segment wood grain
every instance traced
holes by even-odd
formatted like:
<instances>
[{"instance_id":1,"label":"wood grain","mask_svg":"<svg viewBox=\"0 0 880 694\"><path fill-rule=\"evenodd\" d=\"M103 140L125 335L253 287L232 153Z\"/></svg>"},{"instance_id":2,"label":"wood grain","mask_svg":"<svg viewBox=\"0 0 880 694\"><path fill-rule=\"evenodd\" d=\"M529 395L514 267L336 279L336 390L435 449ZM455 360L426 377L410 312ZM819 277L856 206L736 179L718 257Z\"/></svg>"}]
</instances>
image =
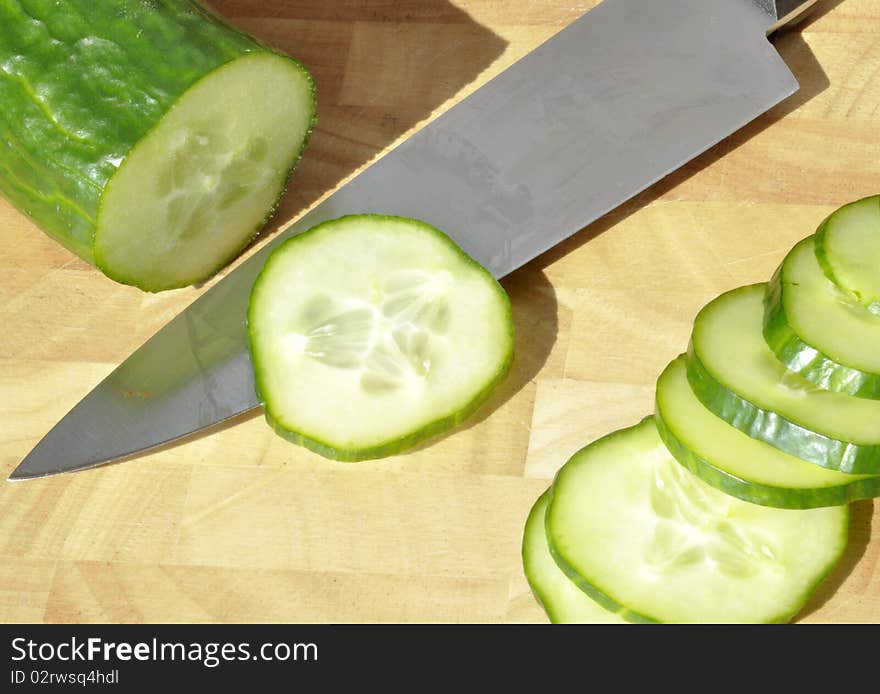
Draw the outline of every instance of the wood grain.
<instances>
[{"instance_id":1,"label":"wood grain","mask_svg":"<svg viewBox=\"0 0 880 694\"><path fill-rule=\"evenodd\" d=\"M792 243L806 236L834 206L877 191L880 178L880 4L875 0L826 0L800 31L777 38L776 45L801 82L802 91L717 147L504 281L513 301L517 331L517 362L512 376L470 424L408 455L354 465L329 462L277 438L257 415L241 417L231 426L123 464L33 482L0 485L0 622L99 622L544 622L522 573L518 548L528 508L571 453L598 436L635 422L651 409L654 380L668 360L684 350L694 313L721 290L767 279ZM262 241L410 132L480 85L596 3L546 0L215 0L217 9L243 28L301 58L317 76L320 108L319 128L278 215L269 225ZM206 288L190 288L153 296L113 283L48 239L5 202L0 203L0 416L0 474L8 475L44 433L102 377ZM880 622L880 512L874 502L854 504L848 555L800 616L806 622Z\"/></svg>"}]
</instances>

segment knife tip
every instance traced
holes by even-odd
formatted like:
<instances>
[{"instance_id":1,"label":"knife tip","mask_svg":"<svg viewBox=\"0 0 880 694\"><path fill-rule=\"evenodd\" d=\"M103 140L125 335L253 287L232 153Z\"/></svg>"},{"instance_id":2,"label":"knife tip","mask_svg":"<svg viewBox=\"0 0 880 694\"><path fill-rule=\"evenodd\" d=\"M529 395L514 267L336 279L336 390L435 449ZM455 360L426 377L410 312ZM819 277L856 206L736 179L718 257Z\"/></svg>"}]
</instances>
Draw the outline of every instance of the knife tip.
<instances>
[{"instance_id":1,"label":"knife tip","mask_svg":"<svg viewBox=\"0 0 880 694\"><path fill-rule=\"evenodd\" d=\"M35 478L40 475L36 475L30 474L25 471L21 470L19 467L10 474L7 479L8 482L19 482Z\"/></svg>"},{"instance_id":2,"label":"knife tip","mask_svg":"<svg viewBox=\"0 0 880 694\"><path fill-rule=\"evenodd\" d=\"M34 451L31 451L18 465L7 478L7 482L18 482L35 479L53 474L53 472L43 470L34 465Z\"/></svg>"}]
</instances>

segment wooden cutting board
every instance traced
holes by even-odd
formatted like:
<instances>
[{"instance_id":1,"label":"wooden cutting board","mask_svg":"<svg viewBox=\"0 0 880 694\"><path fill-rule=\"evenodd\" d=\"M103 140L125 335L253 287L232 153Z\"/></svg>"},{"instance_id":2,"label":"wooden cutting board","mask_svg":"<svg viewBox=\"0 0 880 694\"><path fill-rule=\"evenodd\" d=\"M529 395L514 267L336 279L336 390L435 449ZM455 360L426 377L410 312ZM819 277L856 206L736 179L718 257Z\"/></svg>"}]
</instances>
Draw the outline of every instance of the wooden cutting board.
<instances>
[{"instance_id":1,"label":"wooden cutting board","mask_svg":"<svg viewBox=\"0 0 880 694\"><path fill-rule=\"evenodd\" d=\"M545 622L523 576L519 552L523 524L530 506L568 456L594 438L637 421L652 410L653 382L666 363L685 348L696 310L725 289L768 279L788 249L837 205L880 190L880 4L877 0L821 0L821 9L800 31L777 38L777 47L803 86L798 94L682 170L503 281L513 300L517 332L517 363L506 384L470 424L409 455L359 464L331 463L274 436L258 412L189 442L102 469L0 487L0 621L259 622ZM215 6L233 22L300 58L314 72L319 90L319 127L280 212L268 230L269 235L399 139L465 95L597 3L591 0L562 3L555 0L216 0ZM206 289L193 288L151 295L112 282L53 242L0 200L0 417L0 475L7 476L44 433L126 356ZM843 561L800 616L805 621L880 622L880 514L869 500L852 505L851 543Z\"/></svg>"}]
</instances>

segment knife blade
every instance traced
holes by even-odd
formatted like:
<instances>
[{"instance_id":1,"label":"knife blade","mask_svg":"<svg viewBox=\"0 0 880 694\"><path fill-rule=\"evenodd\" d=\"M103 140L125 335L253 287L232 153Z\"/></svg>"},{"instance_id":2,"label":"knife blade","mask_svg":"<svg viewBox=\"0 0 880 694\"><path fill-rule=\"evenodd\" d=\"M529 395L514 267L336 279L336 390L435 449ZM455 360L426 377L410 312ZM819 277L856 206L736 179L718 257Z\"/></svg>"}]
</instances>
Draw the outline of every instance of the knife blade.
<instances>
[{"instance_id":1,"label":"knife blade","mask_svg":"<svg viewBox=\"0 0 880 694\"><path fill-rule=\"evenodd\" d=\"M324 220L351 213L376 212L420 218L446 231L463 249L500 278L552 247L728 136L797 90L798 84L766 36L810 9L816 0L606 0L399 145L306 214L172 320L89 393L32 450L8 479L23 480L93 467L148 451L258 407L246 342L245 316L250 289L268 254L279 242Z\"/></svg>"}]
</instances>

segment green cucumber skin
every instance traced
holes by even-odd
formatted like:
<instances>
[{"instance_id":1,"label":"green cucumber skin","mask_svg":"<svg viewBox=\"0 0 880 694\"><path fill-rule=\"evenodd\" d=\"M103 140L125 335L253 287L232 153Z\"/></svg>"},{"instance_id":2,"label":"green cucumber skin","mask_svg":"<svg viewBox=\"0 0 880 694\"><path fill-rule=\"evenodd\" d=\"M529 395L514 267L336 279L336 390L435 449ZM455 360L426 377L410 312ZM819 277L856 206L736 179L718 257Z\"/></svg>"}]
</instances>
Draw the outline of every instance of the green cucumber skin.
<instances>
[{"instance_id":1,"label":"green cucumber skin","mask_svg":"<svg viewBox=\"0 0 880 694\"><path fill-rule=\"evenodd\" d=\"M754 438L762 441L803 460L831 469L854 474L880 474L880 445L860 444L835 439L808 429L772 411L762 409L734 392L715 378L701 362L691 342L687 354L687 371L688 381L696 396L709 410L732 426Z\"/></svg>"},{"instance_id":2,"label":"green cucumber skin","mask_svg":"<svg viewBox=\"0 0 880 694\"><path fill-rule=\"evenodd\" d=\"M869 399L880 399L880 374L867 372L842 364L803 341L792 328L789 322L783 298L785 281L784 262L776 271L767 286L764 298L764 321L763 332L765 340L780 361L790 370L823 389Z\"/></svg>"},{"instance_id":3,"label":"green cucumber skin","mask_svg":"<svg viewBox=\"0 0 880 694\"><path fill-rule=\"evenodd\" d=\"M718 467L689 448L670 428L660 414L659 407L655 417L658 433L672 456L687 469L701 479L717 489L742 500L765 506L798 510L847 504L859 500L880 496L880 477L858 479L844 485L810 489L793 489L763 484L743 479Z\"/></svg>"},{"instance_id":4,"label":"green cucumber skin","mask_svg":"<svg viewBox=\"0 0 880 694\"><path fill-rule=\"evenodd\" d=\"M815 240L814 247L817 260L827 278L843 291L852 296L857 300L864 305L867 310L876 315L880 316L880 301L864 301L862 297L856 296L845 288L835 272L827 254L827 245L826 243L829 223L834 215L832 212L819 226L815 234ZM880 203L880 196L868 196L859 200L854 201L849 205L854 205L872 198L876 198Z\"/></svg>"},{"instance_id":5,"label":"green cucumber skin","mask_svg":"<svg viewBox=\"0 0 880 694\"><path fill-rule=\"evenodd\" d=\"M530 577L528 563L526 557L525 537L521 547L521 559L524 566L524 571L531 590L533 595L553 624L558 624L563 622L563 621L554 605L552 598L544 594L540 586L534 583ZM535 521L535 515L538 513L543 513L540 503L542 499L549 499L551 492L548 488L536 501L531 509L525 525Z\"/></svg>"},{"instance_id":6,"label":"green cucumber skin","mask_svg":"<svg viewBox=\"0 0 880 694\"><path fill-rule=\"evenodd\" d=\"M533 595L544 610L552 624L566 623L556 606L556 602L551 595L547 595L540 585L532 580L526 549L526 538L524 537L521 549L521 556L527 580ZM552 495L552 489L548 489L536 501L530 512L526 524L526 528L533 522L539 522L543 525L546 518L544 502L548 505ZM612 613L618 614L623 618L629 613L627 609L615 603L606 596L605 602L597 602L600 606ZM541 519L535 518L538 513L543 514ZM588 596L593 595L587 591ZM613 609L608 608L613 605Z\"/></svg>"},{"instance_id":7,"label":"green cucumber skin","mask_svg":"<svg viewBox=\"0 0 880 694\"><path fill-rule=\"evenodd\" d=\"M318 439L310 437L300 432L289 429L272 415L266 404L258 384L256 388L256 394L264 410L266 421L278 435L291 442L314 452L326 458L340 462L359 462L378 459L409 451L419 444L459 425L469 418L488 398L492 391L507 375L512 357L487 385L484 390L463 408L450 416L438 419L407 436L390 440L369 448L355 449L340 449Z\"/></svg>"},{"instance_id":8,"label":"green cucumber skin","mask_svg":"<svg viewBox=\"0 0 880 694\"><path fill-rule=\"evenodd\" d=\"M340 462L357 462L382 458L408 451L427 440L460 425L474 413L489 397L497 386L505 379L511 368L514 356L514 335L512 309L509 297L503 288L485 268L464 253L446 234L427 223L412 219L405 221L418 224L440 236L466 257L468 262L492 280L503 298L506 312L506 321L510 328L508 335L510 347L502 364L493 377L475 397L462 408L447 416L438 418L406 436L392 439L368 448L342 449L299 431L289 428L272 414L264 396L261 382L264 371L261 365L252 332L249 327L252 323L252 313L260 286L260 278L270 267L274 256L281 257L280 249L287 245L297 243L326 227L344 219L352 217L366 217L378 219L403 219L395 216L368 213L348 215L323 222L282 242L270 255L253 284L247 316L247 337L248 347L254 370L256 395L263 409L267 423L283 438L327 458Z\"/></svg>"},{"instance_id":9,"label":"green cucumber skin","mask_svg":"<svg viewBox=\"0 0 880 694\"><path fill-rule=\"evenodd\" d=\"M0 0L0 99L4 105L0 121L0 193L59 243L108 274L94 254L93 244L102 193L127 154L149 132L188 89L218 67L252 52L275 52L227 24L192 0L105 0L100 3L76 0L56 4L21 0ZM306 70L292 58L285 57L297 66L314 86ZM214 268L201 279L206 279L220 268ZM112 277L129 284L126 277Z\"/></svg>"},{"instance_id":10,"label":"green cucumber skin","mask_svg":"<svg viewBox=\"0 0 880 694\"><path fill-rule=\"evenodd\" d=\"M549 512L545 515L545 529L551 554L559 567L571 581L602 607L609 611L616 613L623 619L631 623L642 624L657 624L661 622L630 609L617 602L614 598L601 591L589 577L582 576L578 571L567 562L554 545ZM616 438L624 435L631 429L639 428L646 425L653 417L647 416L634 426L612 432L585 446L573 455L570 460L577 458L590 447L600 446ZM567 466L563 465L556 473L553 484L545 493L549 496L550 506L553 501L553 489L557 481L565 472Z\"/></svg>"},{"instance_id":11,"label":"green cucumber skin","mask_svg":"<svg viewBox=\"0 0 880 694\"><path fill-rule=\"evenodd\" d=\"M659 622L619 604L612 598L601 591L571 568L553 547L551 541L550 546L551 554L559 567L572 582L590 598L603 608L618 615L622 619L633 624L658 624ZM561 623L549 609L539 594L533 588L533 592L539 602L545 610L553 623ZM552 492L550 496L552 501Z\"/></svg>"}]
</instances>

